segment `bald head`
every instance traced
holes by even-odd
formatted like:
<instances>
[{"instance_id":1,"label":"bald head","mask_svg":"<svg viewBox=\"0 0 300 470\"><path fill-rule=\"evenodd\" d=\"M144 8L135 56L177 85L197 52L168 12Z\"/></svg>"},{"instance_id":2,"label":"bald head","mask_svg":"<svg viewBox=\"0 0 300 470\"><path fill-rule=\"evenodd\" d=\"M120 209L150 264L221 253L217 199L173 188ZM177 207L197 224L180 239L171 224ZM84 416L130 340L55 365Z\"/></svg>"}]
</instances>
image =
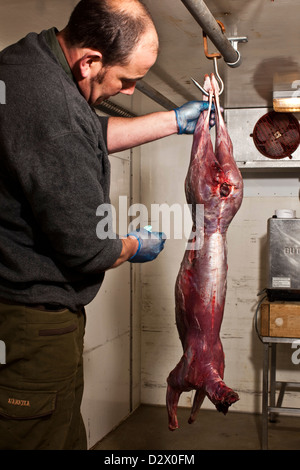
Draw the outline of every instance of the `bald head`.
<instances>
[{"instance_id":1,"label":"bald head","mask_svg":"<svg viewBox=\"0 0 300 470\"><path fill-rule=\"evenodd\" d=\"M142 17L140 16L146 16L144 17L151 21L151 16L148 10L144 4L139 0L106 0L107 6L112 10L121 12L125 13L129 11L132 16ZM105 0L98 0L98 3L104 2Z\"/></svg>"},{"instance_id":2,"label":"bald head","mask_svg":"<svg viewBox=\"0 0 300 470\"><path fill-rule=\"evenodd\" d=\"M138 0L91 0L81 0L77 5L72 13L68 24L65 30L65 36L69 46L93 49L100 51L103 57L103 65L127 64L130 59L136 47L139 47L141 43L147 41L149 47L158 50L158 36L153 21L149 12L145 6Z\"/></svg>"}]
</instances>

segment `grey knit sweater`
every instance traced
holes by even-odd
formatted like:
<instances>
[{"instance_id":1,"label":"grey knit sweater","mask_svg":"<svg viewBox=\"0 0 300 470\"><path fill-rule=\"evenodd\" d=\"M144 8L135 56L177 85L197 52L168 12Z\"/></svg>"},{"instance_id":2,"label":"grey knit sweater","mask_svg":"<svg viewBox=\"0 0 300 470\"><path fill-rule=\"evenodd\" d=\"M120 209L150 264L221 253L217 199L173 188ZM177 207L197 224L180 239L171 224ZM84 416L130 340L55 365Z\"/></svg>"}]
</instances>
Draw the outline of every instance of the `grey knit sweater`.
<instances>
[{"instance_id":1,"label":"grey knit sweater","mask_svg":"<svg viewBox=\"0 0 300 470\"><path fill-rule=\"evenodd\" d=\"M105 270L111 267L121 253L122 244L118 237L99 240L95 231L100 218L96 215L97 206L109 202L110 167L106 146L107 118L100 119L81 95L70 73L49 45L49 31L44 31L40 34L31 33L23 39L0 53L0 78L6 85L6 104L0 104L0 298L27 304L52 304L61 305L75 311L87 304L94 298L102 283Z\"/></svg>"}]
</instances>

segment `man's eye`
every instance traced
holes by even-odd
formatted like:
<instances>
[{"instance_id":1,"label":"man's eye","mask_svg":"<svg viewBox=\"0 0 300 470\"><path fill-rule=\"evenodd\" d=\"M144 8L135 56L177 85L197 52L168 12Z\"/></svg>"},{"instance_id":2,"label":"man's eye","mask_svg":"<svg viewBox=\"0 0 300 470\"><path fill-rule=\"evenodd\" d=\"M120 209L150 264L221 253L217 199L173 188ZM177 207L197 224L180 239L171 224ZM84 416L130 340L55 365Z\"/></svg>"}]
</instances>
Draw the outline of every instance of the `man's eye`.
<instances>
[{"instance_id":1,"label":"man's eye","mask_svg":"<svg viewBox=\"0 0 300 470\"><path fill-rule=\"evenodd\" d=\"M122 83L124 88L129 88L133 86L135 86L136 82L137 81L127 80L123 80Z\"/></svg>"}]
</instances>

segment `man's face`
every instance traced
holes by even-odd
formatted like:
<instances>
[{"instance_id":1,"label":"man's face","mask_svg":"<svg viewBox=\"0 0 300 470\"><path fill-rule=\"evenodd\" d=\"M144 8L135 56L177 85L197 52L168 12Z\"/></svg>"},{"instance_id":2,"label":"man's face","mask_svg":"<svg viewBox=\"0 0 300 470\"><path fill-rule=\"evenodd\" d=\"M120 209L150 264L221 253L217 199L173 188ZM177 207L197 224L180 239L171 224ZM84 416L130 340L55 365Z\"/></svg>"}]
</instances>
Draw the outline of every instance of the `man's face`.
<instances>
[{"instance_id":1,"label":"man's face","mask_svg":"<svg viewBox=\"0 0 300 470\"><path fill-rule=\"evenodd\" d=\"M89 104L94 105L99 104L106 99L119 93L128 95L132 95L137 81L143 78L156 61L157 57L157 44L151 35L153 40L149 42L146 37L144 39L134 50L130 57L128 64L124 65L102 66L100 62L97 70L96 70L93 76L89 77L88 90L89 92L87 98Z\"/></svg>"}]
</instances>

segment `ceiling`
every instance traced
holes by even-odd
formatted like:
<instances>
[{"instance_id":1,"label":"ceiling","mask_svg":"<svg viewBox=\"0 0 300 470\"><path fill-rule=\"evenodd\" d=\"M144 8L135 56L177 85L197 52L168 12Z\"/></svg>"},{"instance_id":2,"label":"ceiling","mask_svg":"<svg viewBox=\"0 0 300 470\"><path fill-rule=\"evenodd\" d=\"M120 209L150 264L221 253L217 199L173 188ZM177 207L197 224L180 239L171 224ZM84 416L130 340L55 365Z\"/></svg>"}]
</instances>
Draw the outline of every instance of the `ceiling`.
<instances>
[{"instance_id":1,"label":"ceiling","mask_svg":"<svg viewBox=\"0 0 300 470\"><path fill-rule=\"evenodd\" d=\"M242 59L240 67L230 68L221 57L218 61L218 68L225 85L222 101L225 108L252 108L272 106L273 76L277 73L295 72L300 80L300 30L299 26L300 10L300 2L296 0L207 0L205 3L215 18L224 24L226 37L248 37L248 42L238 46ZM201 93L190 80L191 76L201 83L205 74L213 71L213 61L206 58L204 53L202 31L181 0L144 0L151 12L160 38L160 52L157 62L143 80L178 106L191 99L201 99ZM162 108L152 101L146 100L141 112L150 112ZM126 107L128 97L119 97L115 100ZM209 52L217 52L213 44L208 40ZM133 110L139 114L142 109Z\"/></svg>"},{"instance_id":2,"label":"ceiling","mask_svg":"<svg viewBox=\"0 0 300 470\"><path fill-rule=\"evenodd\" d=\"M225 84L225 89L222 95L223 108L253 108L272 106L272 98L273 78L276 72L283 73L292 71L297 73L300 80L300 30L299 26L300 10L300 0L204 0L207 6L216 19L224 24L226 37L246 36L249 42L238 45L242 60L240 67L231 68L225 64L223 59L218 60L220 74ZM213 71L213 62L204 56L202 31L181 0L144 0L151 12L160 38L160 52L157 62L143 80L178 106L191 99L201 99L201 92L191 83L190 76L202 83L205 74ZM71 12L78 0L0 0L0 49L17 40L30 31L39 31L55 25L59 29L64 27ZM132 99L121 95L113 100L138 114L164 109L137 91ZM209 40L209 52L216 52L215 48Z\"/></svg>"}]
</instances>

